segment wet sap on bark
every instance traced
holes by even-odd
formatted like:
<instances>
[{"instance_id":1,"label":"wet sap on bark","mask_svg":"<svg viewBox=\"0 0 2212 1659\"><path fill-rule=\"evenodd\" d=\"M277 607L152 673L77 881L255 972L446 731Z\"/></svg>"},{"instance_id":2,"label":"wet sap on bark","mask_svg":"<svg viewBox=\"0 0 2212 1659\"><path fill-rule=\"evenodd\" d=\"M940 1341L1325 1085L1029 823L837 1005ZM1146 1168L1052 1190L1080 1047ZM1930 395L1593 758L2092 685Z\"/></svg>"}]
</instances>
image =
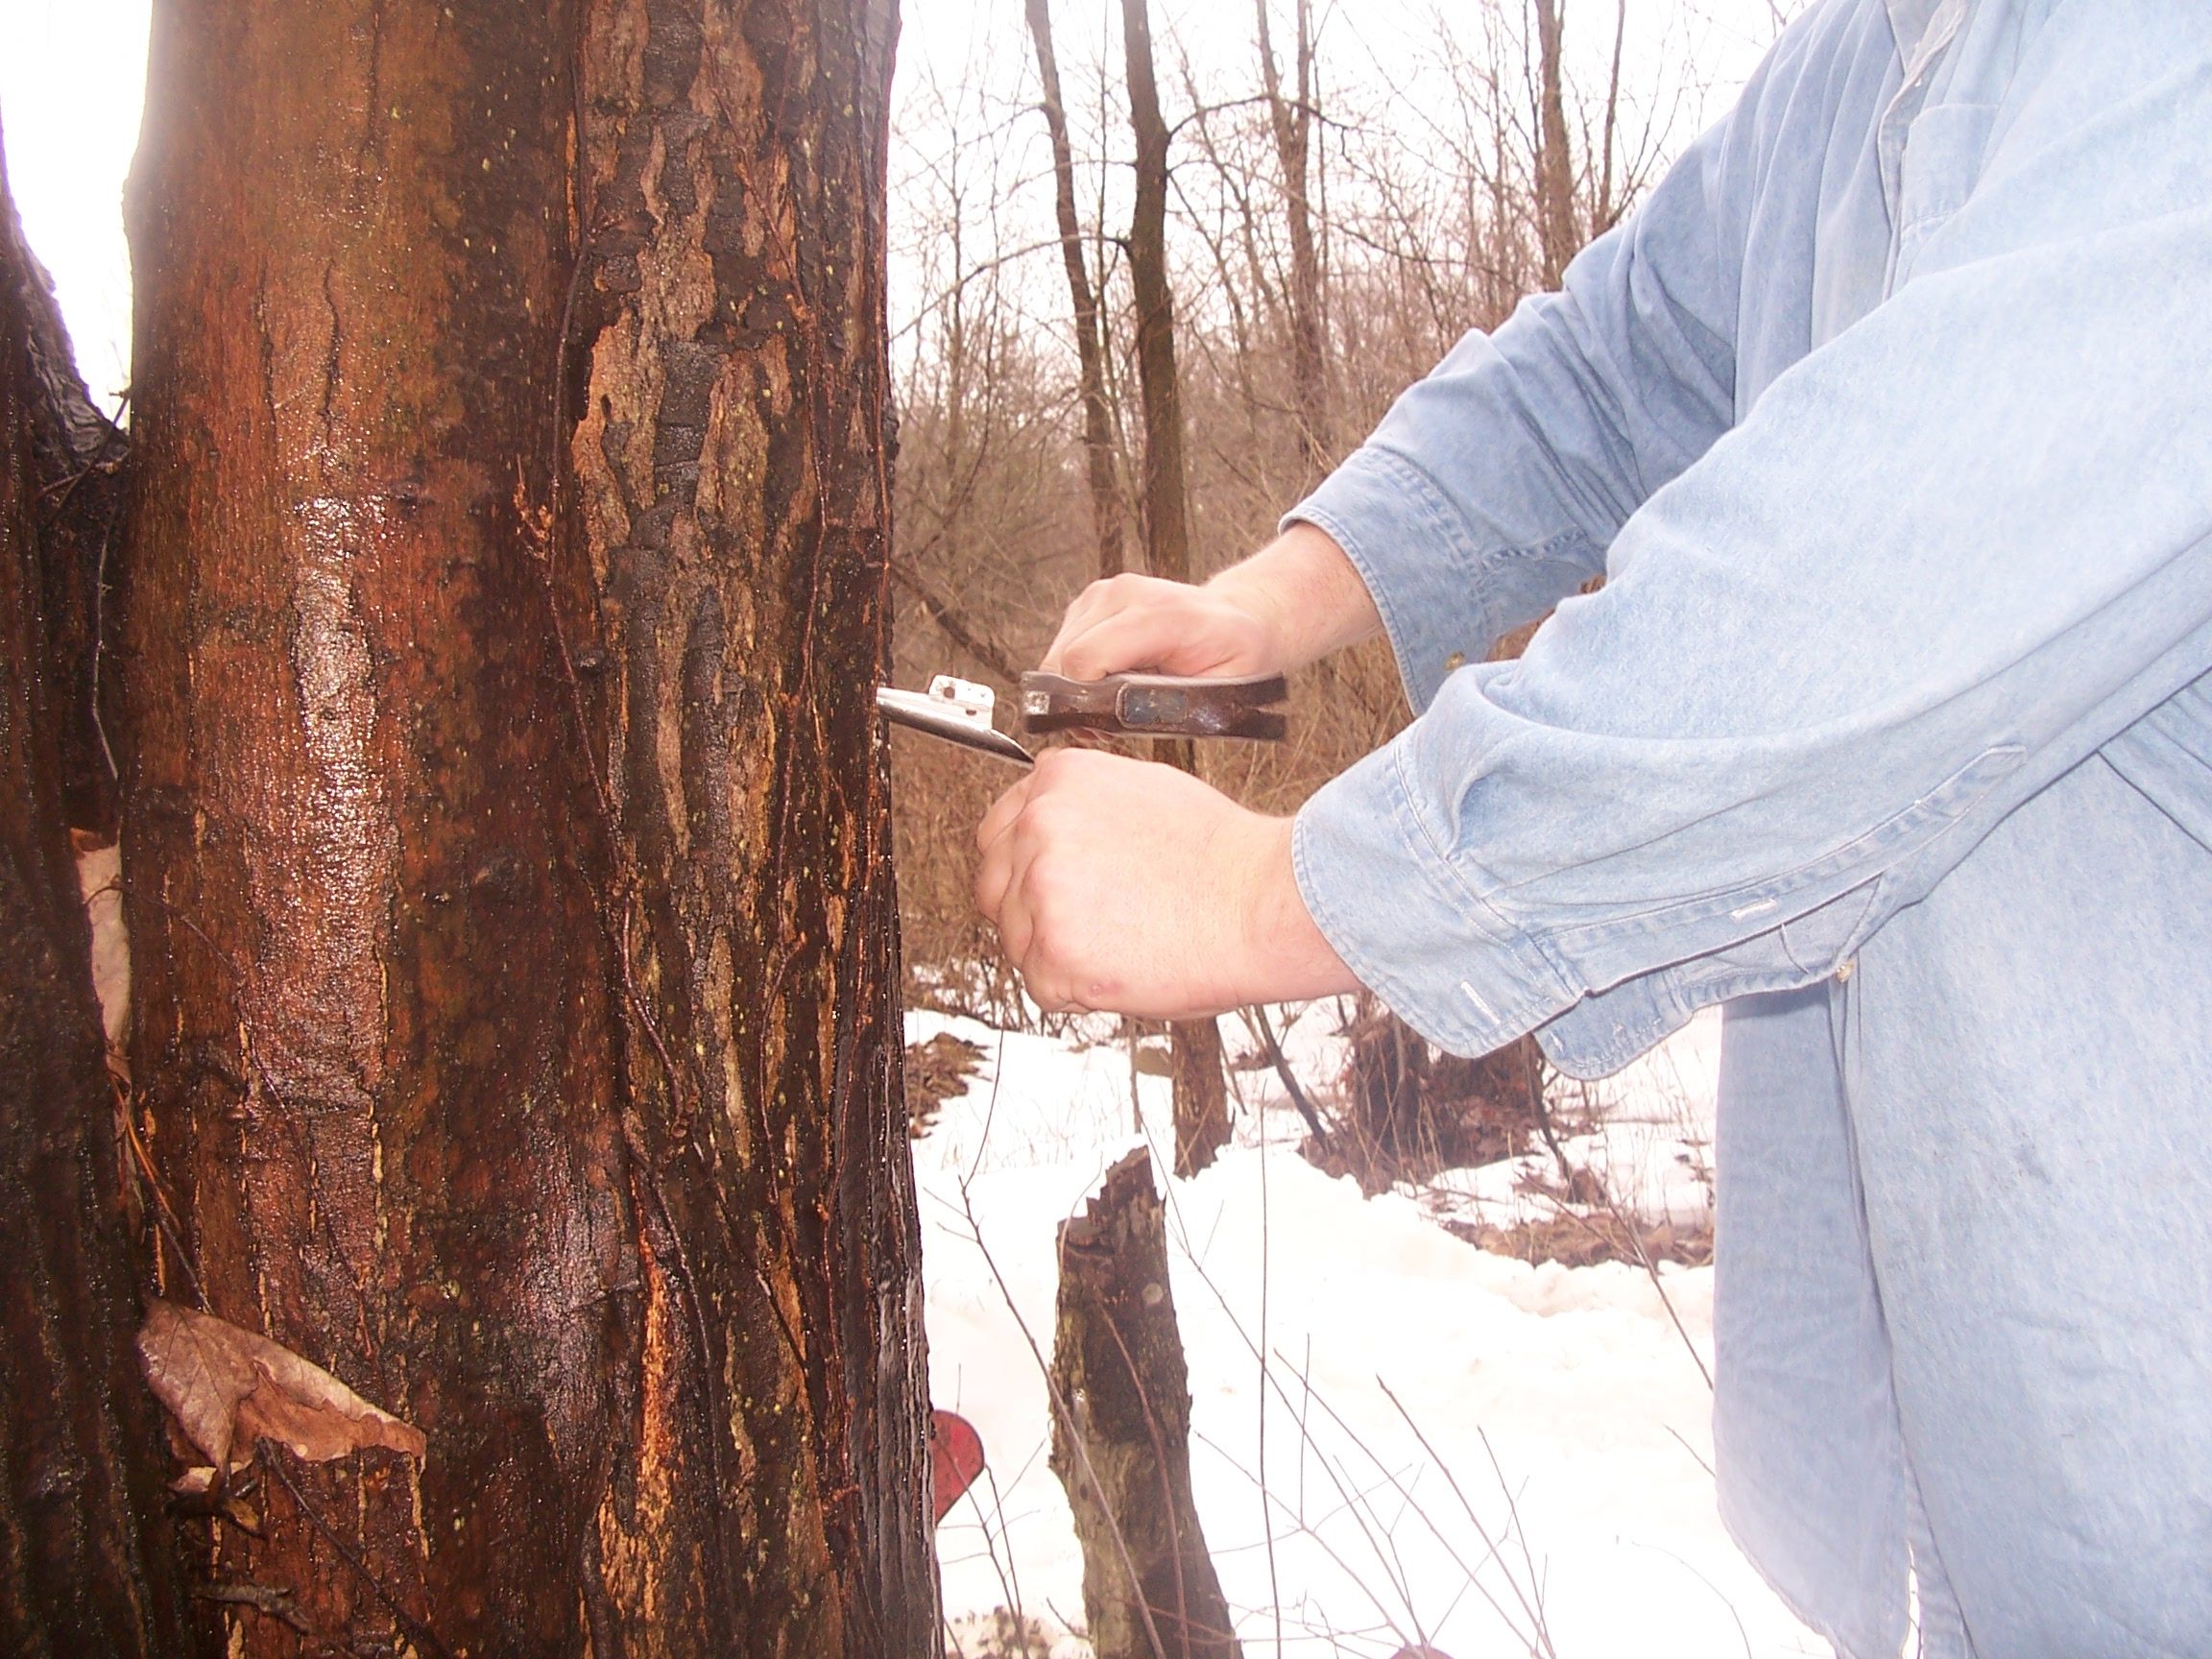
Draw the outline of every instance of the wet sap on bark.
<instances>
[{"instance_id":1,"label":"wet sap on bark","mask_svg":"<svg viewBox=\"0 0 2212 1659\"><path fill-rule=\"evenodd\" d=\"M904 1145L884 774L868 691L886 654L881 204L892 5L571 4L530 17L482 0L402 0L219 15L179 1L156 7L146 134L130 204L138 295L133 502L119 567L125 880L137 957L133 1125L149 1151L135 1232L140 1286L269 1337L423 1431L426 1457L387 1450L240 1470L254 1527L204 1510L180 1523L196 1645L210 1652L934 1653L915 1209ZM125 1367L108 1394L79 1379L82 1474L112 1494L83 1599L135 1651L175 1651L173 1599L116 1563L165 1519L146 1481L173 1472L126 1356L137 1310L112 1267L56 1260L47 1305ZM73 1169L114 1182L96 1016L65 906L46 1026L81 1103L67 1128L4 1130L76 1137ZM59 788L41 782L24 844L67 874ZM27 1511L16 1480L0 1522L0 1571L50 1588L64 1575L8 1551ZM31 1216L102 1214L97 1184ZM62 1390L11 1361L10 1388Z\"/></svg>"}]
</instances>

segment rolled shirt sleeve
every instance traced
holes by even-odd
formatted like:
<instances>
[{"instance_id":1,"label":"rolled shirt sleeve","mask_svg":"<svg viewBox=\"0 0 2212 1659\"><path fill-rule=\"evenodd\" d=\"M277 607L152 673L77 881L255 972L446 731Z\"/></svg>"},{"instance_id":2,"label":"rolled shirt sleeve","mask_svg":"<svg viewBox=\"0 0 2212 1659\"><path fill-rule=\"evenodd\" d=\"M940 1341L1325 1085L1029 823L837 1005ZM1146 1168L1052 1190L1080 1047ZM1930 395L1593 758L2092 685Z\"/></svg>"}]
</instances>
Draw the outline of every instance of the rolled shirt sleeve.
<instances>
[{"instance_id":1,"label":"rolled shirt sleeve","mask_svg":"<svg viewBox=\"0 0 2212 1659\"><path fill-rule=\"evenodd\" d=\"M1560 293L1529 297L1497 334L1468 333L1431 374L1405 392L1368 441L1284 519L1321 527L1345 549L1376 598L1414 709L1425 709L1447 674L1601 571L1607 545L1645 498L1694 462L1734 421L1733 334L1743 254L1741 194L1756 171L1755 114L1767 69L1732 116L1704 135L1667 176L1634 217L1587 247L1567 271Z\"/></svg>"},{"instance_id":2,"label":"rolled shirt sleeve","mask_svg":"<svg viewBox=\"0 0 2212 1659\"><path fill-rule=\"evenodd\" d=\"M1725 276L1680 277L1658 251L1691 246L1699 209L1729 221L1727 132L1711 140L1686 193L1651 199L1683 225L1633 226L1571 283L1564 304L1526 311L1492 344L1462 346L1440 386L1407 395L1370 446L1299 511L1342 541L1375 589L1421 716L1402 736L1320 791L1298 816L1294 856L1306 902L1340 955L1402 1015L1448 1048L1479 1053L1537 1026L1561 1064L1585 1075L1620 1065L1703 1003L1832 974L1881 921L1926 892L2006 811L2212 667L2212 58L2202 21L2109 28L2077 12L2043 29L2003 105L1929 109L1905 150L1891 295L1779 376L1726 433ZM1563 584L1619 513L1602 592L1566 600L1519 662L1443 668L1534 589L1499 574L1520 558L1561 559Z\"/></svg>"}]
</instances>

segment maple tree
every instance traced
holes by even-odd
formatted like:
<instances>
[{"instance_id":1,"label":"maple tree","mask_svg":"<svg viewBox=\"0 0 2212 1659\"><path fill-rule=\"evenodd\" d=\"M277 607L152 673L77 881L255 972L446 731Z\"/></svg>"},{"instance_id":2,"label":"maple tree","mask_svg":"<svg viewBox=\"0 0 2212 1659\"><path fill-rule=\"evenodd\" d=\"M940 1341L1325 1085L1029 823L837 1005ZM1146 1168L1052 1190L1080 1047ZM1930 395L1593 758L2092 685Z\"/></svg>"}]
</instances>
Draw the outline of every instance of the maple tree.
<instances>
[{"instance_id":1,"label":"maple tree","mask_svg":"<svg viewBox=\"0 0 2212 1659\"><path fill-rule=\"evenodd\" d=\"M80 1351L44 1371L21 1348L0 1359L0 1387L69 1425L84 1536L68 1548L15 1478L0 1517L0 1573L37 1586L10 1651L907 1655L937 1650L915 1211L902 1098L885 771L869 693L887 652L882 193L893 0L582 0L529 14L489 0L339 0L310 8L156 0L145 130L129 203L137 295L128 519L99 586L134 979L128 1111L113 1111L69 867L62 766L23 749L29 790L0 923L45 941L36 1039L69 1090L59 1126L0 1094L1 1133L69 1140L84 1185L40 1202L44 1241L95 1222L24 1311ZM63 752L52 594L26 595L7 731ZM11 442L52 401L16 375ZM28 570L37 554L11 517L4 551ZM175 1451L154 1431L156 1392L173 1414Z\"/></svg>"}]
</instances>

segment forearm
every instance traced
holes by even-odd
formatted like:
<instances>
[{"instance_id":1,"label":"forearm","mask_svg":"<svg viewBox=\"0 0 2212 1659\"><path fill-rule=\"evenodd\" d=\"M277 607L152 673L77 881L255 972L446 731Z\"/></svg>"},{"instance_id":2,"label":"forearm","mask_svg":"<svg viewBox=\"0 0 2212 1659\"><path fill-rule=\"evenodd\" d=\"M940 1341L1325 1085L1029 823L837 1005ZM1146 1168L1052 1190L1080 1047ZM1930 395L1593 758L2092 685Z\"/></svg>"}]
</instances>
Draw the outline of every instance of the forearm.
<instances>
[{"instance_id":1,"label":"forearm","mask_svg":"<svg viewBox=\"0 0 2212 1659\"><path fill-rule=\"evenodd\" d=\"M1210 580L1208 587L1262 616L1282 654L1281 668L1288 672L1381 632L1382 619L1374 598L1350 558L1329 534L1311 523L1293 523L1264 548Z\"/></svg>"},{"instance_id":2,"label":"forearm","mask_svg":"<svg viewBox=\"0 0 2212 1659\"><path fill-rule=\"evenodd\" d=\"M2210 83L2178 74L2107 96L2128 117L2079 134L2065 124L2088 98L2048 96L1988 163L1995 179L1928 235L1891 297L1767 387L1743 424L1621 531L1604 591L1565 603L1521 661L1454 674L1411 731L1312 798L1300 817L1299 872L1310 908L1340 955L1417 1026L1471 1053L1575 1010L1590 1040L1575 1064L1616 1063L1698 1004L1810 983L1839 970L1884 921L1929 892L2004 815L2212 666L2212 438L2202 422L2202 317L2212 296L2212 217L2201 204L2202 153L2162 135L2212 132ZM1604 1002L1648 979L1640 1013Z\"/></svg>"},{"instance_id":3,"label":"forearm","mask_svg":"<svg viewBox=\"0 0 2212 1659\"><path fill-rule=\"evenodd\" d=\"M1485 660L1498 637L1542 615L1604 569L1607 548L1623 521L1654 492L1702 455L1736 420L1734 344L1745 215L1768 139L1756 117L1769 71L1762 70L1740 111L1697 142L1630 219L1582 251L1556 294L1532 298L1494 332L1466 335L1432 372L1404 393L1362 445L1287 514L1286 529L1321 535L1353 568L1390 638L1411 708L1423 710L1455 668ZM1765 257L1812 265L1810 239Z\"/></svg>"}]
</instances>

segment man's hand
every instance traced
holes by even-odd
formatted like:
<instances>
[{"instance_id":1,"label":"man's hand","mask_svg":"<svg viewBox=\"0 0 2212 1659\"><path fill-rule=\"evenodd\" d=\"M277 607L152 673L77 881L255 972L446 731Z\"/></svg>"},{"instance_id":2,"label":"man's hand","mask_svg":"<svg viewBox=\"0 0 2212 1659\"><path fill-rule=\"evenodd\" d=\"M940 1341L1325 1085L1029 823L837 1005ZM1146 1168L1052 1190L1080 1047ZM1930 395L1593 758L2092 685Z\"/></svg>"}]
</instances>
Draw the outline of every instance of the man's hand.
<instances>
[{"instance_id":1,"label":"man's hand","mask_svg":"<svg viewBox=\"0 0 2212 1659\"><path fill-rule=\"evenodd\" d=\"M1291 822L1252 813L1197 780L1169 767L1082 750L1053 750L993 805L976 833L982 856L975 888L978 906L996 926L1033 999L1047 1010L1110 1011L1156 1020L1213 1015L1248 1002L1320 996L1357 988L1357 982L1312 922L1295 886L1290 851Z\"/></svg>"},{"instance_id":2,"label":"man's hand","mask_svg":"<svg viewBox=\"0 0 2212 1659\"><path fill-rule=\"evenodd\" d=\"M1173 675L1230 677L1273 673L1283 669L1272 611L1255 595L1217 592L1211 588L1134 574L1123 574L1091 584L1071 602L1058 635L1039 664L1044 671L1085 682L1134 669Z\"/></svg>"},{"instance_id":3,"label":"man's hand","mask_svg":"<svg viewBox=\"0 0 2212 1659\"><path fill-rule=\"evenodd\" d=\"M1193 676L1240 676L1289 672L1377 631L1382 622L1361 577L1334 540L1310 524L1295 524L1268 547L1200 587L1128 574L1092 584L1075 598L1041 665L1046 671L1087 681L1128 670Z\"/></svg>"}]
</instances>

